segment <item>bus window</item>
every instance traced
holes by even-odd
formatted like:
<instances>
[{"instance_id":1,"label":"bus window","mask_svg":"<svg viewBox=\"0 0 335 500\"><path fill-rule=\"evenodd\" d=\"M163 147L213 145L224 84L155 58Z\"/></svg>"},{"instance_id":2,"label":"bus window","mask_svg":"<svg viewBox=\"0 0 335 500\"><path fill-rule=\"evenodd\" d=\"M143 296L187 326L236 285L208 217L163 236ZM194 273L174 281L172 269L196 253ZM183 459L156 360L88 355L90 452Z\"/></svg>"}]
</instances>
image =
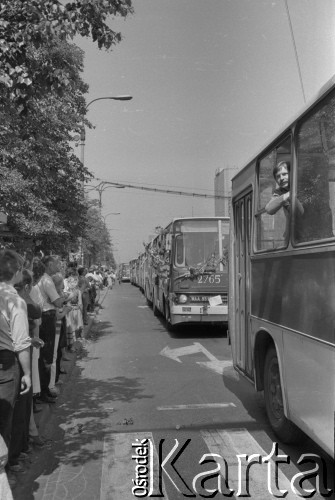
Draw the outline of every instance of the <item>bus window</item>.
<instances>
[{"instance_id":1,"label":"bus window","mask_svg":"<svg viewBox=\"0 0 335 500\"><path fill-rule=\"evenodd\" d=\"M178 235L177 235L175 240L176 250L176 265L179 266L185 266L184 257L184 245L183 236L184 235L180 234Z\"/></svg>"},{"instance_id":2,"label":"bus window","mask_svg":"<svg viewBox=\"0 0 335 500\"><path fill-rule=\"evenodd\" d=\"M256 219L256 250L268 250L282 248L287 245L289 234L288 214L282 208L272 215L265 212L265 207L270 200L276 187L276 183L273 176L273 169L276 164L281 161L291 161L291 137L287 138L268 154L259 161L258 180L258 208L255 215Z\"/></svg>"},{"instance_id":3,"label":"bus window","mask_svg":"<svg viewBox=\"0 0 335 500\"><path fill-rule=\"evenodd\" d=\"M315 109L313 113L304 118L299 124L297 138L297 198L302 204L304 211L302 218L295 213L294 228L294 240L298 243L330 238L334 237L335 188L335 97L333 93L323 104Z\"/></svg>"}]
</instances>

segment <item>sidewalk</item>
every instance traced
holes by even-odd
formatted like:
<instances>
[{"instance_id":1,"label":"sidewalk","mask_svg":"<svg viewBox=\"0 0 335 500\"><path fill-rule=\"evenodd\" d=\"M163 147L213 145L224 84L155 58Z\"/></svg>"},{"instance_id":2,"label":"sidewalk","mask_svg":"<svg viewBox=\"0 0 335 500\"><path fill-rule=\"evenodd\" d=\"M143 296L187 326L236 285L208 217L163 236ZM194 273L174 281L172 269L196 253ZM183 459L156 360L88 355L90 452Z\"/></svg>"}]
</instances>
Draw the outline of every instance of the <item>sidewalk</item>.
<instances>
[{"instance_id":1,"label":"sidewalk","mask_svg":"<svg viewBox=\"0 0 335 500\"><path fill-rule=\"evenodd\" d=\"M70 378L76 363L77 358L82 350L85 343L89 338L92 328L101 308L97 305L94 313L89 314L88 319L88 324L84 328L81 340L78 340L74 343L75 353L66 352L67 361L62 361L62 367L66 372L65 374L61 374L59 378L63 382L57 386L59 393L58 399L60 397L64 387ZM40 405L41 411L34 414L35 422L39 430L39 434L43 436L46 427L52 415L52 408L57 406L57 399L55 404L44 403Z\"/></svg>"},{"instance_id":2,"label":"sidewalk","mask_svg":"<svg viewBox=\"0 0 335 500\"><path fill-rule=\"evenodd\" d=\"M60 399L63 389L70 378L76 363L76 359L80 354L85 344L85 341L88 341L92 328L99 313L102 307L102 305L108 293L109 289L107 288L102 291L100 296L99 305L96 305L94 313L89 313L88 318L88 324L84 328L82 336L82 340L77 340L74 344L75 352L73 353L67 352L66 355L69 361L62 361L62 367L66 372L66 374L61 374L60 379L63 383L57 386L59 390L59 394L58 398ZM38 428L40 436L43 436L49 421L52 416L52 407L57 407L57 400L55 404L51 404L45 403L40 405L41 411L34 414L35 422Z\"/></svg>"},{"instance_id":3,"label":"sidewalk","mask_svg":"<svg viewBox=\"0 0 335 500\"><path fill-rule=\"evenodd\" d=\"M62 368L67 372L60 375L61 384L57 385L59 392L58 397L54 403L44 403L39 405L40 411L34 414L35 422L38 428L39 435L44 437L50 441L50 446L48 445L42 450L32 446L32 453L24 466L26 470L23 474L10 473L7 478L11 478L11 488L14 500L26 500L35 498L34 489L37 484L38 478L45 474L45 467L49 467L45 460L50 460L45 453L49 448L53 448L57 442L57 437L55 441L55 432L57 424L57 419L64 403L71 379L76 371L77 360L80 360L85 354L85 346L94 340L95 336L95 327L98 323L97 317L100 311L103 307L102 305L108 293L108 288L101 295L99 303L95 308L95 312L88 315L88 324L84 328L81 339L77 340L74 345L75 353L66 352L67 361L62 361ZM0 489L0 500L2 500L1 487Z\"/></svg>"}]
</instances>

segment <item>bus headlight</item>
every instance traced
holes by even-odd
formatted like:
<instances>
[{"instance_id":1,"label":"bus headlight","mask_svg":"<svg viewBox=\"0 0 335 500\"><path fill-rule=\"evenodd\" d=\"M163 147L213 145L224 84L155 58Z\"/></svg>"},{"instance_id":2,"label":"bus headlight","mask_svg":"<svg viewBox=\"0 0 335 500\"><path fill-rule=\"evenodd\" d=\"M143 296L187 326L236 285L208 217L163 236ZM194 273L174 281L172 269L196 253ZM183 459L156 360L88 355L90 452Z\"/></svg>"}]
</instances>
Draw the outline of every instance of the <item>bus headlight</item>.
<instances>
[{"instance_id":1,"label":"bus headlight","mask_svg":"<svg viewBox=\"0 0 335 500\"><path fill-rule=\"evenodd\" d=\"M184 304L188 301L188 297L186 295L183 294L179 295L178 300L178 301L180 304Z\"/></svg>"}]
</instances>

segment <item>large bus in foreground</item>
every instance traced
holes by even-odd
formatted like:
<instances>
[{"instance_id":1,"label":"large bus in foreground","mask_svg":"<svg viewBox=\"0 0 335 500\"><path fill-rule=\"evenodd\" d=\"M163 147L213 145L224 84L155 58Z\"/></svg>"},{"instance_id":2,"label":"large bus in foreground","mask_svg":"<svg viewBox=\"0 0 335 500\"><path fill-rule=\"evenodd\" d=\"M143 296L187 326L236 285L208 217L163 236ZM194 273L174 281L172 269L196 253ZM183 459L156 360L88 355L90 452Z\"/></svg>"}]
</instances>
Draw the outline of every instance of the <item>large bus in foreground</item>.
<instances>
[{"instance_id":1,"label":"large bus in foreground","mask_svg":"<svg viewBox=\"0 0 335 500\"><path fill-rule=\"evenodd\" d=\"M311 103L240 171L232 180L231 236L229 309L229 332L232 344L234 366L239 372L252 381L257 391L264 391L265 405L270 423L277 436L284 442L294 441L303 431L333 457L334 452L335 350L334 340L335 332L335 81L329 83ZM276 187L272 169L281 161L289 165L290 187L289 203L271 216L266 209Z\"/></svg>"},{"instance_id":2,"label":"large bus in foreground","mask_svg":"<svg viewBox=\"0 0 335 500\"><path fill-rule=\"evenodd\" d=\"M228 317L228 262L229 240L229 218L211 217L205 217L199 218L176 218L147 245L144 260L143 269L145 273L144 292L148 302L152 305L155 314L161 313L166 320L169 327L183 323L210 323L214 324L227 323Z\"/></svg>"}]
</instances>

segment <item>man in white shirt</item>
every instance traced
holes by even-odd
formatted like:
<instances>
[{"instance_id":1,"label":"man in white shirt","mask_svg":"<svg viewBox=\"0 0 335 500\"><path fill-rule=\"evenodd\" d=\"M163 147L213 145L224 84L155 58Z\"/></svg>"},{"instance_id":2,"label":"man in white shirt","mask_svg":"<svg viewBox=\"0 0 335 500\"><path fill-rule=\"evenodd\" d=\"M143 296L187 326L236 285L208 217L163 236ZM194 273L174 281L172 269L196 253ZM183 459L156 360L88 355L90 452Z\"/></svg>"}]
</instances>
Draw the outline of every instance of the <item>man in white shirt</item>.
<instances>
[{"instance_id":1,"label":"man in white shirt","mask_svg":"<svg viewBox=\"0 0 335 500\"><path fill-rule=\"evenodd\" d=\"M29 330L26 303L18 294L14 287L16 283L21 281L23 260L16 252L9 250L2 250L0 254L0 431L8 449L10 441L13 413L15 401L19 393L24 394L28 393L31 387L31 376L30 353L31 340L29 336ZM20 380L20 366L23 374Z\"/></svg>"},{"instance_id":2,"label":"man in white shirt","mask_svg":"<svg viewBox=\"0 0 335 500\"><path fill-rule=\"evenodd\" d=\"M67 299L59 296L57 292L51 276L59 272L59 262L57 256L50 256L43 257L43 263L45 266L45 272L38 283L40 293L43 298L42 315L42 321L40 326L39 335L45 345L40 349L39 366L41 391L40 398L43 402L54 403L57 396L50 393L49 389L50 375L50 371L53 360L56 331L56 312L57 308L61 308L63 304Z\"/></svg>"}]
</instances>

